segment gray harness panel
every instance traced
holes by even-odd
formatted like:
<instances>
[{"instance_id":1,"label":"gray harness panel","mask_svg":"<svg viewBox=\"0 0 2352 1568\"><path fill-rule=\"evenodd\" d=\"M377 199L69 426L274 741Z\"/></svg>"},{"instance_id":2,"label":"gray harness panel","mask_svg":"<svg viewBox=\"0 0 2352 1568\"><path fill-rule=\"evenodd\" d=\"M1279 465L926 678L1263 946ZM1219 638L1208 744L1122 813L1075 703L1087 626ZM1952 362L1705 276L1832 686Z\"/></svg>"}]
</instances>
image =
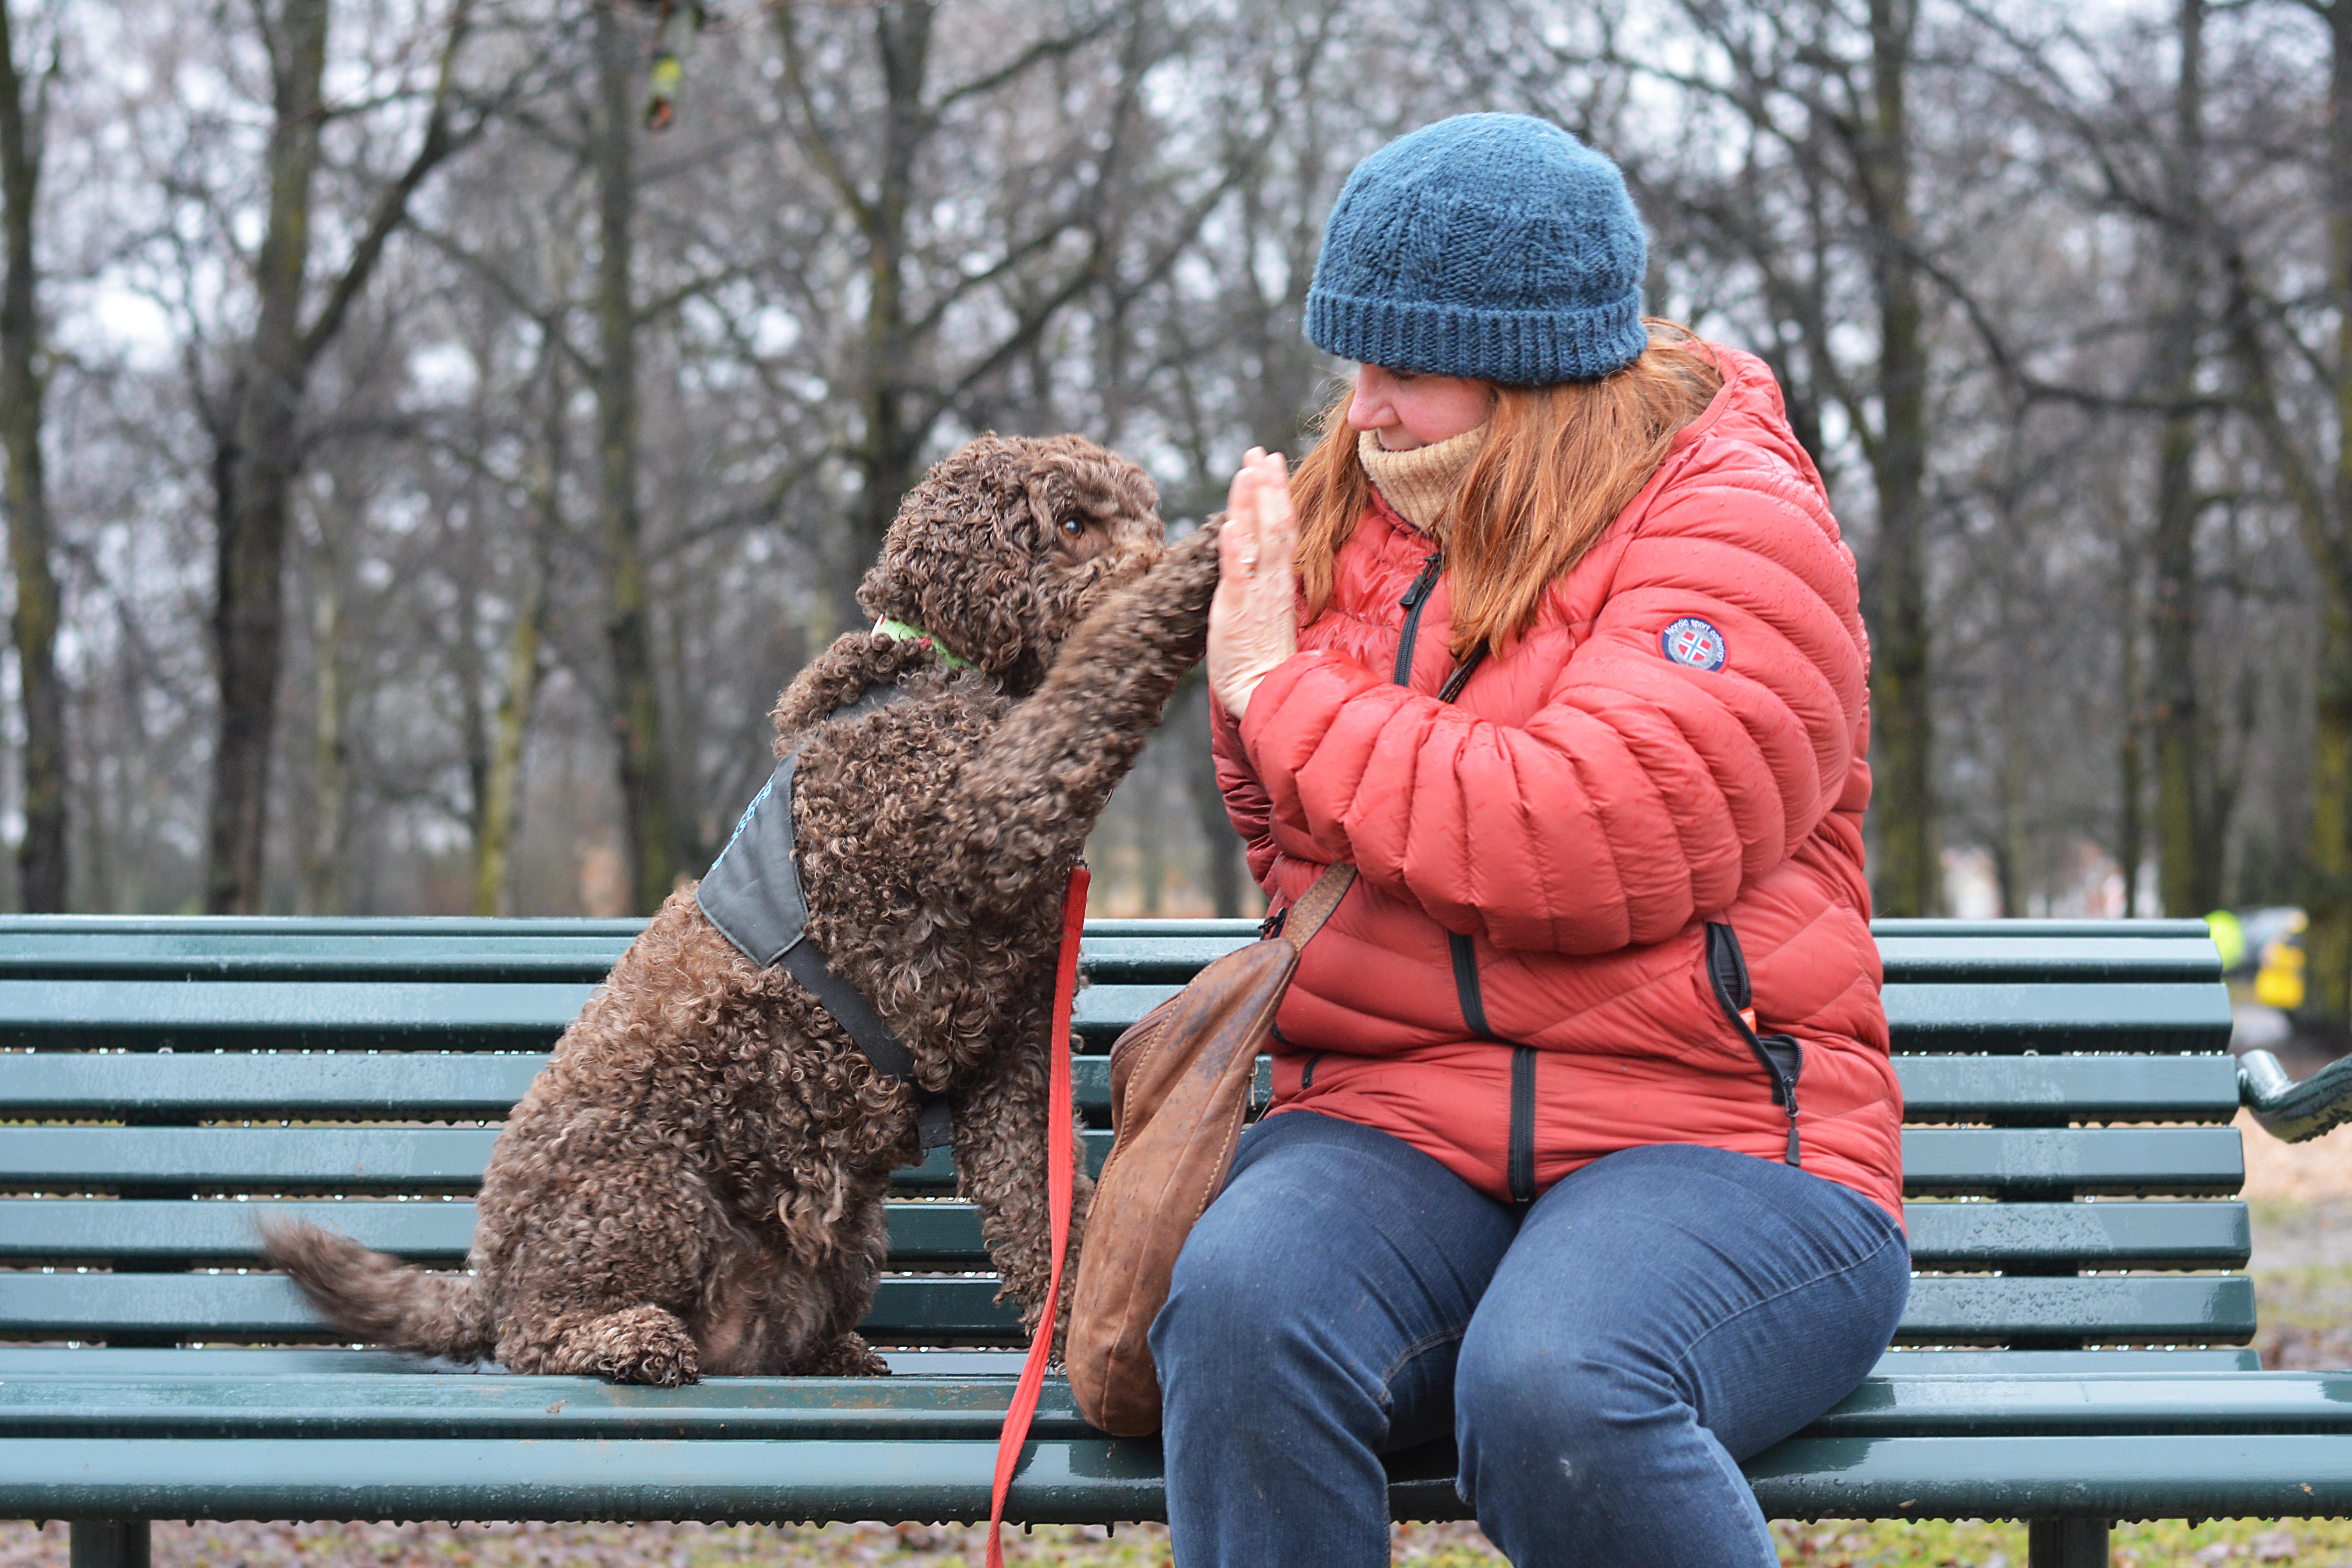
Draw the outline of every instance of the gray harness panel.
<instances>
[{"instance_id":1,"label":"gray harness panel","mask_svg":"<svg viewBox=\"0 0 2352 1568\"><path fill-rule=\"evenodd\" d=\"M782 757L774 773L743 813L730 840L698 887L697 900L706 917L744 955L761 968L780 963L830 1013L880 1073L909 1082L918 1102L921 1147L929 1149L947 1144L951 1135L949 1103L912 1086L912 1053L856 988L832 971L805 931L809 910L798 871L792 790L798 752L797 748ZM903 693L896 687L873 689L827 717L829 721L864 715L898 700Z\"/></svg>"}]
</instances>

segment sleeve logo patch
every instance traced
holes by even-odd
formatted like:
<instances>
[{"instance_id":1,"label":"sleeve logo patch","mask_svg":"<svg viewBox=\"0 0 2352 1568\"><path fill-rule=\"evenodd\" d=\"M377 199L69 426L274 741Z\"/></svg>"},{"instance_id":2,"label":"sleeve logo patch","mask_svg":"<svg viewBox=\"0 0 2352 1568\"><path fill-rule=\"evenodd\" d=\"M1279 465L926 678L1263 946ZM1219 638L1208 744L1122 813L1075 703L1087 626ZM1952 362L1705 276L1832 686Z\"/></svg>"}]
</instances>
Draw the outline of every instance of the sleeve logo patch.
<instances>
[{"instance_id":1,"label":"sleeve logo patch","mask_svg":"<svg viewBox=\"0 0 2352 1568\"><path fill-rule=\"evenodd\" d=\"M1727 659L1727 647L1722 632L1707 620L1691 616L1675 620L1661 634L1661 647L1666 658L1677 663L1710 672L1721 669Z\"/></svg>"}]
</instances>

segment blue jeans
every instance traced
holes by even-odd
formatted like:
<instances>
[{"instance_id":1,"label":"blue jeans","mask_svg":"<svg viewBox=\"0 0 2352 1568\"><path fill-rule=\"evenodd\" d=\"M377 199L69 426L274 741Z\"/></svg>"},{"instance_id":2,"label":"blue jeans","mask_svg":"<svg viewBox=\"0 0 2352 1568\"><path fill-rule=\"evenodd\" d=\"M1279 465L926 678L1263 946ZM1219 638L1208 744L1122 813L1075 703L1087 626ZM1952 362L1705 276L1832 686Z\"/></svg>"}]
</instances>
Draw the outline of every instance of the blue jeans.
<instances>
[{"instance_id":1,"label":"blue jeans","mask_svg":"<svg viewBox=\"0 0 2352 1568\"><path fill-rule=\"evenodd\" d=\"M1779 1562L1739 1461L1802 1427L1853 1389L1888 1344L1907 1295L1910 1260L1901 1230L1882 1209L1843 1186L1788 1166L1706 1147L1665 1144L1622 1151L1581 1167L1522 1211L1487 1198L1399 1138L1308 1111L1268 1117L1244 1137L1230 1180L1187 1241L1150 1339L1163 1384L1168 1508L1179 1568L1384 1564L1390 1562L1386 1480L1380 1456L1452 1433L1459 1447L1458 1489L1489 1539L1517 1566L1739 1568Z\"/></svg>"}]
</instances>

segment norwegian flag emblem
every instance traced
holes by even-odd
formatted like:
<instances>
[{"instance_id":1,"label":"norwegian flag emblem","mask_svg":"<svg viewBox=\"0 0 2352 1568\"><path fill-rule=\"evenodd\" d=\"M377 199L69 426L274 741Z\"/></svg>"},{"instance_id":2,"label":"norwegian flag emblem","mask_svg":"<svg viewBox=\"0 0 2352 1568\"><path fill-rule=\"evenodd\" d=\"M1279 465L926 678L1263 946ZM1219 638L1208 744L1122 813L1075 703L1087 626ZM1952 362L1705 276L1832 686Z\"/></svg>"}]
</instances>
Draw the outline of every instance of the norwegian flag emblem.
<instances>
[{"instance_id":1,"label":"norwegian flag emblem","mask_svg":"<svg viewBox=\"0 0 2352 1568\"><path fill-rule=\"evenodd\" d=\"M1713 672L1725 666L1728 649L1722 633L1711 623L1700 617L1687 616L1673 621L1661 635L1662 650L1670 660L1702 670Z\"/></svg>"}]
</instances>

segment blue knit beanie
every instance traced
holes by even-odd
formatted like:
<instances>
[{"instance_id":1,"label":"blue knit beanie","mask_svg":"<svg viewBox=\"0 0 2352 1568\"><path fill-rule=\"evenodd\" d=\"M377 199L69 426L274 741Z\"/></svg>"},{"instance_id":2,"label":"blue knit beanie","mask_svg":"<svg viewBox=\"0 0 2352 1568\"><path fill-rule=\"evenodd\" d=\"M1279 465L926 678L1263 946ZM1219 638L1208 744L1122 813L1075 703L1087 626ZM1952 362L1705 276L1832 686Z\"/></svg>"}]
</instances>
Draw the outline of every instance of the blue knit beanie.
<instances>
[{"instance_id":1,"label":"blue knit beanie","mask_svg":"<svg viewBox=\"0 0 2352 1568\"><path fill-rule=\"evenodd\" d=\"M1328 220L1307 300L1306 334L1316 345L1339 357L1389 368L1528 385L1595 379L1630 365L1648 346L1639 293L1647 254L1643 226L1616 164L1555 125L1523 114L1481 113L1452 117L1398 138L1367 158L1349 177Z\"/></svg>"}]
</instances>

